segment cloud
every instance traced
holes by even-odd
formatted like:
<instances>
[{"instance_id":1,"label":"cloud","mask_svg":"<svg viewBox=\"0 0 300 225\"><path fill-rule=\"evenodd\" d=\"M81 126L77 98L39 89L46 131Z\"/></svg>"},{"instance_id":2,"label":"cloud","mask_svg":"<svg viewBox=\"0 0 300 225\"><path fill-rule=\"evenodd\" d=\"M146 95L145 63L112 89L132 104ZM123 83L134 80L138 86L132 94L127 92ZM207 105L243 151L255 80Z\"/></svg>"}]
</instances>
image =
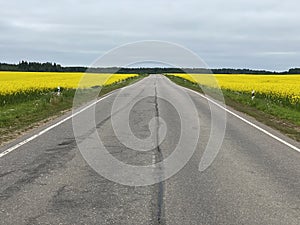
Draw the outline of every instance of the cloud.
<instances>
[{"instance_id":1,"label":"cloud","mask_svg":"<svg viewBox=\"0 0 300 225\"><path fill-rule=\"evenodd\" d=\"M298 0L287 0L283 2L278 0L251 1L243 0L219 0L205 1L193 0L187 1L167 0L140 1L136 0L116 1L93 0L81 1L77 0L43 1L31 0L23 1L12 0L0 2L0 17L0 62L17 62L21 60L53 61L66 65L88 65L101 55L113 48L126 43L144 40L160 40L174 42L185 46L195 52L212 67L244 67L261 69L284 70L293 67L300 66L298 61L300 54L300 32L299 28L300 15L297 10L300 5Z\"/></svg>"}]
</instances>

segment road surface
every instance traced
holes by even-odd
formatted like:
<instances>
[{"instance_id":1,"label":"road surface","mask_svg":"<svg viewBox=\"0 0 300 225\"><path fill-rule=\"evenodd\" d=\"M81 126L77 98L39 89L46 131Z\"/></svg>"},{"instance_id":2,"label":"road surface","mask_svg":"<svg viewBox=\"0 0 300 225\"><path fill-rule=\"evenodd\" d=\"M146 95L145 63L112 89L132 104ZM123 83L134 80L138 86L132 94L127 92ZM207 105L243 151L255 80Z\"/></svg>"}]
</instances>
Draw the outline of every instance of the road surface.
<instances>
[{"instance_id":1,"label":"road surface","mask_svg":"<svg viewBox=\"0 0 300 225\"><path fill-rule=\"evenodd\" d=\"M161 95L179 96L177 101L182 101L180 96L183 91L188 94L195 104L199 118L188 118L189 121L199 119L201 130L195 153L186 165L176 174L165 181L147 186L127 186L116 183L105 178L94 171L84 159L79 150L74 135L71 118L65 121L29 142L0 157L0 224L6 225L63 224L120 224L124 225L161 224L179 225L190 224L208 225L225 224L249 224L296 225L300 224L300 153L241 120L231 114L227 114L226 131L219 153L209 168L201 173L198 168L211 133L211 113L206 99L193 92L183 89L160 75L152 75L125 89L133 93L122 97L127 100L134 99L140 96L149 96L138 102L131 111L129 119L132 132L141 139L151 136L149 125L150 120L159 115L169 127L165 139L159 147L147 152L131 151L116 138L111 120L111 108L119 91L115 92L96 104L95 121L96 130L109 152L118 160L138 166L146 166L152 163L163 162L178 144L181 130L180 117L173 105L156 96ZM298 148L299 144L246 116L236 112L243 117ZM44 129L43 127L0 149L0 153ZM87 131L80 139L88 144L91 133ZM67 115L46 126L50 127L69 115ZM118 116L126 105L113 116ZM191 109L181 108L187 112ZM88 109L80 113L87 113ZM155 127L159 123L153 123Z\"/></svg>"}]
</instances>

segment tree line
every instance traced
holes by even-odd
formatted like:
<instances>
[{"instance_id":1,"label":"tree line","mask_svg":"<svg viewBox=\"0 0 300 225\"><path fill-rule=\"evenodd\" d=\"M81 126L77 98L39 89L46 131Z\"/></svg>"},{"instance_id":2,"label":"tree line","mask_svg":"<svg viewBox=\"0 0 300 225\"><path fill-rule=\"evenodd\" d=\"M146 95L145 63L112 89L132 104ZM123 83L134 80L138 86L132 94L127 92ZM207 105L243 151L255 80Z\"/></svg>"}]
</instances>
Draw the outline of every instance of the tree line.
<instances>
[{"instance_id":1,"label":"tree line","mask_svg":"<svg viewBox=\"0 0 300 225\"><path fill-rule=\"evenodd\" d=\"M34 72L79 72L102 73L125 73L148 74L171 73L194 73L205 74L209 73L220 74L300 74L300 68L294 68L287 71L281 72L270 71L264 70L236 69L227 68L217 69L210 69L212 70L201 68L140 68L121 68L117 67L97 68L79 67L75 66L69 67L64 67L57 63L45 62L47 63L33 62L22 61L17 64L0 63L0 71L11 71Z\"/></svg>"}]
</instances>

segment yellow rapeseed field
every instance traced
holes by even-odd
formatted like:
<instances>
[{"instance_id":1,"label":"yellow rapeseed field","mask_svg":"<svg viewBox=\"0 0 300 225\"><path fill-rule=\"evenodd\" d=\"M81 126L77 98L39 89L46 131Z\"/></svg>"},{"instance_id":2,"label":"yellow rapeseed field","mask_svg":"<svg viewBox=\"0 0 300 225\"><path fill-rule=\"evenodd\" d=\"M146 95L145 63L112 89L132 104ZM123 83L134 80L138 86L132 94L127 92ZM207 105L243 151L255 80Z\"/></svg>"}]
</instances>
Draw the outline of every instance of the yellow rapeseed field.
<instances>
[{"instance_id":1,"label":"yellow rapeseed field","mask_svg":"<svg viewBox=\"0 0 300 225\"><path fill-rule=\"evenodd\" d=\"M86 88L99 85L99 86L106 85L125 79L129 77L138 76L135 74L95 74L73 73L67 73L45 72L0 72L0 95L13 94L19 92L26 92L32 90L38 90L42 91L59 87L64 88Z\"/></svg>"},{"instance_id":2,"label":"yellow rapeseed field","mask_svg":"<svg viewBox=\"0 0 300 225\"><path fill-rule=\"evenodd\" d=\"M223 89L241 92L246 92L251 93L253 89L257 93L274 99L278 98L282 99L286 99L292 104L300 104L300 75L249 75L239 74L235 75L221 74L195 74L191 75L183 74L172 74L192 81L200 84L209 86L216 87L216 82L213 81L216 80L220 88Z\"/></svg>"}]
</instances>

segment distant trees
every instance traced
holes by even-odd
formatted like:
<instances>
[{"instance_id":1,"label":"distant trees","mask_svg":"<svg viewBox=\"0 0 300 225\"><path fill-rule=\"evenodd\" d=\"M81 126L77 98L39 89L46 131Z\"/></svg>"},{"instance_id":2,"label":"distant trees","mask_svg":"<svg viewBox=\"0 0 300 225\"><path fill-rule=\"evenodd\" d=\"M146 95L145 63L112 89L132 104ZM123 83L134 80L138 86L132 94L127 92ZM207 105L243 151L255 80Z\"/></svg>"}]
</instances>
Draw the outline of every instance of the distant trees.
<instances>
[{"instance_id":1,"label":"distant trees","mask_svg":"<svg viewBox=\"0 0 300 225\"><path fill-rule=\"evenodd\" d=\"M116 67L100 68L76 67L62 67L60 64L48 62L44 63L22 61L17 64L0 63L0 71L13 71L36 72L86 72L87 70L92 73L127 73L147 74L170 73L196 73L203 74L207 73L222 74L300 74L300 68L295 68L288 71L282 72L277 72L262 70L238 69L225 68L219 69L213 69L211 70L203 68L150 68L120 68Z\"/></svg>"},{"instance_id":2,"label":"distant trees","mask_svg":"<svg viewBox=\"0 0 300 225\"><path fill-rule=\"evenodd\" d=\"M19 70L23 71L27 71L34 72L34 71L41 72L59 72L63 71L62 67L59 65L55 63L51 64L53 63L48 62L44 63L33 62L21 61L17 66Z\"/></svg>"},{"instance_id":3,"label":"distant trees","mask_svg":"<svg viewBox=\"0 0 300 225\"><path fill-rule=\"evenodd\" d=\"M288 74L300 74L300 68L292 68L294 69L290 69L288 72Z\"/></svg>"},{"instance_id":4,"label":"distant trees","mask_svg":"<svg viewBox=\"0 0 300 225\"><path fill-rule=\"evenodd\" d=\"M0 70L3 71L15 71L34 72L62 72L63 70L63 68L59 64L47 62L46 63L32 62L22 61L17 64L12 64L0 63Z\"/></svg>"},{"instance_id":5,"label":"distant trees","mask_svg":"<svg viewBox=\"0 0 300 225\"><path fill-rule=\"evenodd\" d=\"M14 71L33 72L85 72L87 69L87 67L62 67L60 64L48 62L45 63L33 62L22 61L17 64L14 64L0 63L0 71Z\"/></svg>"},{"instance_id":6,"label":"distant trees","mask_svg":"<svg viewBox=\"0 0 300 225\"><path fill-rule=\"evenodd\" d=\"M218 74L278 74L278 72L269 71L263 70L258 70L242 69L236 69L224 68L222 69L212 69L213 73Z\"/></svg>"}]
</instances>

